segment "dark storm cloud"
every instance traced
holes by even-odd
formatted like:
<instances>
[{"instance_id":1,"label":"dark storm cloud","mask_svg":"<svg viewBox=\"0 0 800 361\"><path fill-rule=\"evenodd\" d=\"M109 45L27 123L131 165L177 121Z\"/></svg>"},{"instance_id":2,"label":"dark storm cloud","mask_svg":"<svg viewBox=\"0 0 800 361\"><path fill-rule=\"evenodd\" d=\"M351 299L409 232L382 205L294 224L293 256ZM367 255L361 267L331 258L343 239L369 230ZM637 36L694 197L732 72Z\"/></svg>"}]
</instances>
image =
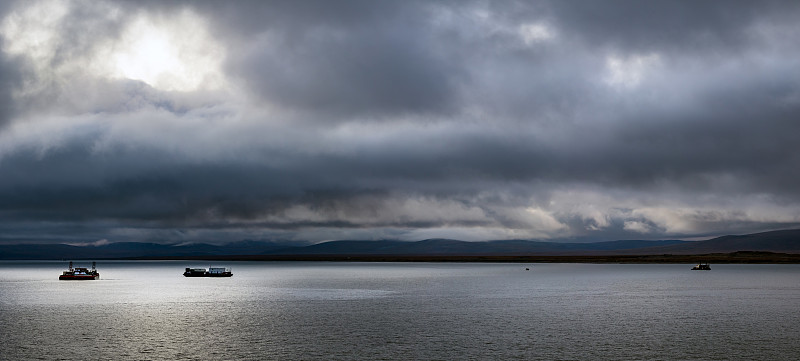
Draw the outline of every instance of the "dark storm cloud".
<instances>
[{"instance_id":1,"label":"dark storm cloud","mask_svg":"<svg viewBox=\"0 0 800 361\"><path fill-rule=\"evenodd\" d=\"M274 7L264 5L267 16L256 20L261 26L256 34L251 34L233 49L242 56L229 60L227 66L230 73L242 77L248 86L267 100L292 108L323 113L322 117L341 114L348 116L383 116L395 113L437 112L451 110L462 65L435 50L439 45L423 7L412 2L401 7L398 3L348 2L333 4L324 2L317 4L312 3L292 4L280 3ZM224 26L235 26L240 22L235 22Z\"/></svg>"},{"instance_id":2,"label":"dark storm cloud","mask_svg":"<svg viewBox=\"0 0 800 361\"><path fill-rule=\"evenodd\" d=\"M790 1L730 1L726 2L706 1L702 2L688 1L644 2L632 0L615 0L605 2L583 1L556 1L548 2L548 8L557 22L571 34L598 45L650 51L676 50L683 51L734 51L743 46L750 40L749 28L755 21L774 20L787 21L797 15L798 5Z\"/></svg>"},{"instance_id":3,"label":"dark storm cloud","mask_svg":"<svg viewBox=\"0 0 800 361\"><path fill-rule=\"evenodd\" d=\"M0 132L0 212L6 233L33 240L27 225L40 221L53 224L44 238L51 239L55 230L101 238L177 240L208 239L210 234L228 239L274 237L298 238L466 236L471 239L574 237L581 239L649 238L712 235L716 232L759 230L800 225L800 193L791 181L799 176L800 158L794 137L800 130L800 47L792 42L800 32L792 17L798 10L792 3L665 2L360 2L196 2L114 3L69 7L47 66L36 68L36 56L3 54L0 75L26 87L4 87L11 106L26 115ZM143 81L106 76L86 68L95 52L106 51L139 15L169 20L188 9L209 23L209 33L226 53L221 70L235 91L165 91ZM21 60L36 74L18 77L20 66ZM119 8L118 18L101 11Z\"/></svg>"},{"instance_id":4,"label":"dark storm cloud","mask_svg":"<svg viewBox=\"0 0 800 361\"><path fill-rule=\"evenodd\" d=\"M246 53L244 57L231 64L232 71L248 77L247 83L258 93L270 100L289 107L335 114L383 116L394 113L444 111L450 109L453 93L453 80L450 75L452 65L434 55L426 53L426 46L406 39L372 33L344 36L348 39L342 39L336 34L329 34L326 29L319 29L317 33L304 35L302 40L270 38L253 53Z\"/></svg>"}]
</instances>

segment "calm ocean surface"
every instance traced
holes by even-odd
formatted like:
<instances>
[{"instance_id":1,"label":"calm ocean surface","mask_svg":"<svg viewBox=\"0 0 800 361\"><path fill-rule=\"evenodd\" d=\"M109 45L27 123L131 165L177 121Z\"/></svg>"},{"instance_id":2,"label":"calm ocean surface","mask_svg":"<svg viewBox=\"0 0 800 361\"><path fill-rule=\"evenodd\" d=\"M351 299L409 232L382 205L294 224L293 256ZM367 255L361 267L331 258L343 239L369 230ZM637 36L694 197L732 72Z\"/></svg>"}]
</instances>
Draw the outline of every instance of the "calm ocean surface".
<instances>
[{"instance_id":1,"label":"calm ocean surface","mask_svg":"<svg viewBox=\"0 0 800 361\"><path fill-rule=\"evenodd\" d=\"M712 271L689 271L690 265L360 263L124 261L98 261L99 281L57 281L58 276L67 266L67 262L0 262L0 360L490 360L797 360L800 356L800 265L712 265ZM181 275L185 267L231 266L233 278L186 278ZM91 262L76 262L76 266L90 266Z\"/></svg>"}]
</instances>

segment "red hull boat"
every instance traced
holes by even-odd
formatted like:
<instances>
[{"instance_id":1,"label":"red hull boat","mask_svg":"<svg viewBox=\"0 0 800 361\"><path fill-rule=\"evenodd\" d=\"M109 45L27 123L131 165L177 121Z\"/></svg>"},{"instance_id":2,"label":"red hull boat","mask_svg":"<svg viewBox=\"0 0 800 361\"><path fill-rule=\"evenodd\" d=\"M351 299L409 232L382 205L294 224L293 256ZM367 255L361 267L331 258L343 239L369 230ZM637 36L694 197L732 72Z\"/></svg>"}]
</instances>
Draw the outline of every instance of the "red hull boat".
<instances>
[{"instance_id":1,"label":"red hull boat","mask_svg":"<svg viewBox=\"0 0 800 361\"><path fill-rule=\"evenodd\" d=\"M73 268L73 262L69 262L69 270L63 271L62 275L59 276L59 280L96 280L100 277L99 273L96 269L96 263L93 261L91 270L86 268L76 267L78 268Z\"/></svg>"}]
</instances>

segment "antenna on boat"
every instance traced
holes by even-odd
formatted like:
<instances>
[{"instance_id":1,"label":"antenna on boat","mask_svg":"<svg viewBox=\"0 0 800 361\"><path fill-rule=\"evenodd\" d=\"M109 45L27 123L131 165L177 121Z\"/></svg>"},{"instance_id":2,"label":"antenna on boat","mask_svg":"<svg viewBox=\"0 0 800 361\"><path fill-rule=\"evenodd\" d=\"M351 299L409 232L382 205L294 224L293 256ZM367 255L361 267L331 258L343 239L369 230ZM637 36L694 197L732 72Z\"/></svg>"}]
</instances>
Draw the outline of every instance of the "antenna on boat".
<instances>
[{"instance_id":1,"label":"antenna on boat","mask_svg":"<svg viewBox=\"0 0 800 361\"><path fill-rule=\"evenodd\" d=\"M96 262L93 261L92 266L92 267L93 272L96 268Z\"/></svg>"},{"instance_id":2,"label":"antenna on boat","mask_svg":"<svg viewBox=\"0 0 800 361\"><path fill-rule=\"evenodd\" d=\"M69 263L69 270L72 271L73 269L73 263L71 260Z\"/></svg>"}]
</instances>

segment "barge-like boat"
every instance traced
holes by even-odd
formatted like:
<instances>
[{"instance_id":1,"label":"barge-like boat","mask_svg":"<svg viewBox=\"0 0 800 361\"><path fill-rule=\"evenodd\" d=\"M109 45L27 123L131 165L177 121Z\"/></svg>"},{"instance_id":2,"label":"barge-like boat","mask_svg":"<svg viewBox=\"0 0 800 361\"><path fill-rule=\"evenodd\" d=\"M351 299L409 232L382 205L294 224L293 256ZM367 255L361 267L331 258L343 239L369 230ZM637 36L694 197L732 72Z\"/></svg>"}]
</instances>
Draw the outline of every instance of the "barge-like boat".
<instances>
[{"instance_id":1,"label":"barge-like boat","mask_svg":"<svg viewBox=\"0 0 800 361\"><path fill-rule=\"evenodd\" d=\"M69 263L69 270L63 271L63 273L59 276L59 280L96 280L100 278L100 274L96 269L96 262L92 262L92 266L91 270L86 268L80 267L73 268L73 263L71 260Z\"/></svg>"},{"instance_id":2,"label":"barge-like boat","mask_svg":"<svg viewBox=\"0 0 800 361\"><path fill-rule=\"evenodd\" d=\"M710 265L709 263L701 263L696 265L690 270L711 270Z\"/></svg>"},{"instance_id":3,"label":"barge-like boat","mask_svg":"<svg viewBox=\"0 0 800 361\"><path fill-rule=\"evenodd\" d=\"M183 274L186 277L230 277L233 275L230 268L212 267L208 269L202 268L186 268Z\"/></svg>"}]
</instances>

